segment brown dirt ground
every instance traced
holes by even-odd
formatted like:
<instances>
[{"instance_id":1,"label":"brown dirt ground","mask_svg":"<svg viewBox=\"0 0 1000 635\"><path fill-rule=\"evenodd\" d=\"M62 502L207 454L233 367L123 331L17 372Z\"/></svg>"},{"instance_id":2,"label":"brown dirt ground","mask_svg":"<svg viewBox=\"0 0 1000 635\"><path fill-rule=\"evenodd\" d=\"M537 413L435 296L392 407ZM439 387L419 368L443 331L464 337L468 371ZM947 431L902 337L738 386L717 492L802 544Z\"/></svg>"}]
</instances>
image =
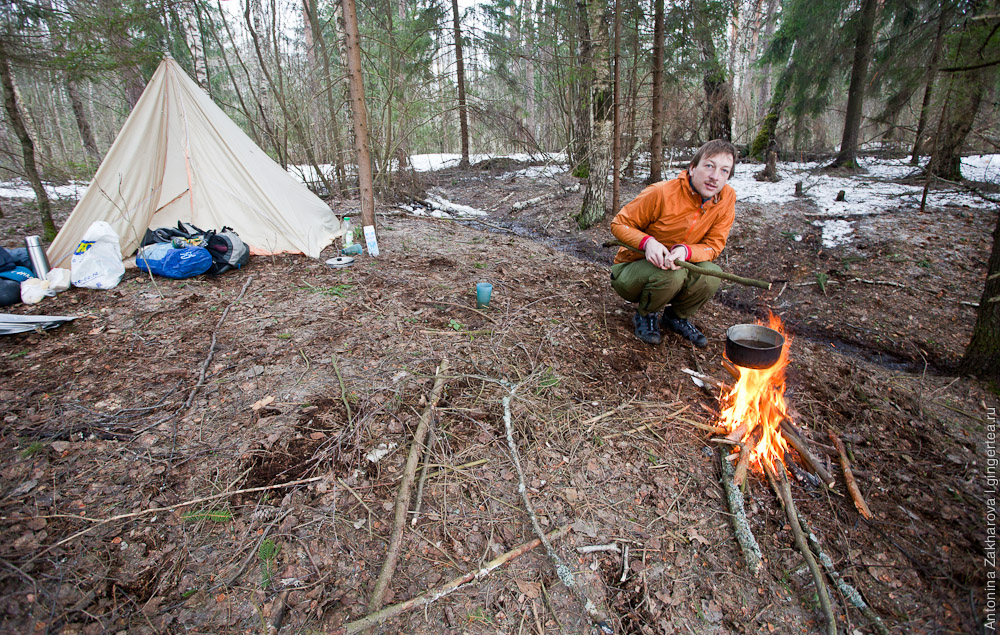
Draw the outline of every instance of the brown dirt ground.
<instances>
[{"instance_id":1,"label":"brown dirt ground","mask_svg":"<svg viewBox=\"0 0 1000 635\"><path fill-rule=\"evenodd\" d=\"M787 396L799 426L818 433L835 432L849 442L859 482L877 518L863 522L839 485L829 493L796 479L792 492L840 573L864 595L892 633L971 632L982 618L988 569L983 564L986 523L984 434L998 403L997 387L949 373L969 336L982 286L995 212L950 208L867 219L855 245L824 251L804 205L772 210L742 204L722 265L731 272L779 281L770 293L728 284L695 321L712 339L707 351L696 350L671 337L653 348L632 338L629 307L607 285L607 223L581 234L570 216L583 196L578 192L516 214L508 206L558 186L523 178L498 179L503 165L486 170L447 171L425 176L425 184L455 202L490 210L489 224L411 217L379 209L381 257L338 270L304 257L253 258L248 269L214 278L152 282L132 268L118 287L105 292L75 289L14 313L73 314L79 319L51 331L0 338L2 433L0 437L0 630L7 632L265 632L287 590L281 633L321 633L362 616L385 554L400 475L439 362L451 364L436 418L421 511L407 532L387 603L404 601L456 577L533 538L506 443L502 399L517 385L510 409L530 496L545 529L571 524L574 530L554 547L571 565L583 590L607 612L617 633L809 633L823 629L816 593L778 501L759 473L747 480L748 514L767 561L762 575L749 574L732 532L710 436L685 422L715 423L719 400L695 387L680 368L697 368L721 380L724 329L777 311L792 334ZM378 633L584 633L587 621L542 549L536 549L421 610L390 620ZM5 200L2 245L17 247L23 234L39 233L30 208ZM842 632L874 633L873 626L834 590L834 610ZM628 576L618 553L579 554L575 547L612 542L629 546ZM483 279L495 285L490 308L475 310L472 288ZM938 235L965 236L965 249L945 252L935 246ZM214 352L190 407L186 407L215 338ZM375 463L365 457L382 443L389 453ZM640 191L641 183L626 183L623 201Z\"/></svg>"}]
</instances>

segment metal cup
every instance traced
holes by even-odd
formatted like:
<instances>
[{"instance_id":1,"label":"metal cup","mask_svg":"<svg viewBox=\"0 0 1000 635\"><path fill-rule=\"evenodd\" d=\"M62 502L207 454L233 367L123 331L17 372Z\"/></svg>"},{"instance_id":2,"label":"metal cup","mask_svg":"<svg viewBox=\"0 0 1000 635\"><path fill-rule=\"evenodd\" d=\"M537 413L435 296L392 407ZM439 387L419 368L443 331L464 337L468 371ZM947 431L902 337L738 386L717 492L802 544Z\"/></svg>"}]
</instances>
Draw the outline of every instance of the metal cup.
<instances>
[{"instance_id":1,"label":"metal cup","mask_svg":"<svg viewBox=\"0 0 1000 635\"><path fill-rule=\"evenodd\" d=\"M41 279L45 279L50 270L50 266L39 236L35 235L25 237L25 243L32 267L36 276Z\"/></svg>"}]
</instances>

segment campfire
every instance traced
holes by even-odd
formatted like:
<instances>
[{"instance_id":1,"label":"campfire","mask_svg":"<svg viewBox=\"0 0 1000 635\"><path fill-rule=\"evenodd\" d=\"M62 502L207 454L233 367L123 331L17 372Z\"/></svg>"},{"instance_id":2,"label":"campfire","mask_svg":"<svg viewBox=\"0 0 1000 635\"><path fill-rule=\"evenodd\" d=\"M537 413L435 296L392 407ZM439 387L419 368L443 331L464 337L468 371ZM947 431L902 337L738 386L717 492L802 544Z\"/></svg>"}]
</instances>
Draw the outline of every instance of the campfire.
<instances>
[{"instance_id":1,"label":"campfire","mask_svg":"<svg viewBox=\"0 0 1000 635\"><path fill-rule=\"evenodd\" d=\"M860 514L867 519L873 518L852 475L844 445L831 430L827 434L834 447L824 446L792 422L785 400L785 369L789 362L790 338L785 334L781 320L770 313L767 329L760 325L736 325L727 332L727 357L737 366L728 367L736 383L731 388L722 383L719 424L714 429L725 436L713 440L721 444L718 455L722 470L722 480L735 534L751 574L758 574L764 566L762 552L750 528L741 489L750 465L768 481L781 503L798 547L810 569L827 623L827 633L836 633L836 619L817 559L823 563L844 597L861 597L832 569L832 564L822 551L813 532L805 526L806 520L795 507L787 471L812 481L812 486L834 488L836 482L831 475L833 469L815 456L814 451L830 449L839 457L846 487ZM851 601L883 632L888 632L867 605ZM796 466L795 455L804 467Z\"/></svg>"},{"instance_id":2,"label":"campfire","mask_svg":"<svg viewBox=\"0 0 1000 635\"><path fill-rule=\"evenodd\" d=\"M739 367L739 377L734 387L722 395L721 425L728 431L727 440L740 445L739 462L737 466L738 485L742 483L748 462L756 466L762 472L765 465L773 471L782 460L788 447L781 433L781 423L786 420L790 422L784 398L785 386L785 375L784 370L788 363L788 351L791 341L784 333L780 319L772 313L769 317L769 327L785 336L786 343L777 362L769 368L759 369Z\"/></svg>"}]
</instances>

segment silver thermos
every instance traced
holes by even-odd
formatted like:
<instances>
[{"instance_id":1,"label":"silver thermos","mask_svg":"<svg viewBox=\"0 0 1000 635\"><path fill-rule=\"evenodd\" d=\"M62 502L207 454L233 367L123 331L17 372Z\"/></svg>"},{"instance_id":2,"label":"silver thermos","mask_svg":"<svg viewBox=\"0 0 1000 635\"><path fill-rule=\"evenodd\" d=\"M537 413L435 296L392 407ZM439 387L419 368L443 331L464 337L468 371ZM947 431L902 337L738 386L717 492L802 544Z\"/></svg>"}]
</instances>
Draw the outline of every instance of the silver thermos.
<instances>
[{"instance_id":1,"label":"silver thermos","mask_svg":"<svg viewBox=\"0 0 1000 635\"><path fill-rule=\"evenodd\" d=\"M44 249L39 236L26 236L25 243L30 260L35 274L38 278L45 279L50 269L49 263Z\"/></svg>"}]
</instances>

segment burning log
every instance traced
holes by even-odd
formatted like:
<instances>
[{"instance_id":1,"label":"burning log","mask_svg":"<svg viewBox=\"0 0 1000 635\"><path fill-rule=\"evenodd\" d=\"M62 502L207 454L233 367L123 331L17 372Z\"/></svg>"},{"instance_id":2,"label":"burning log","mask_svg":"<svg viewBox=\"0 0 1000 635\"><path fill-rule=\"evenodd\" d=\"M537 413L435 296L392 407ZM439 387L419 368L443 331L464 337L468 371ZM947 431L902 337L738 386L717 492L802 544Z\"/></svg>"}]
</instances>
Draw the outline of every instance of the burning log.
<instances>
[{"instance_id":1,"label":"burning log","mask_svg":"<svg viewBox=\"0 0 1000 635\"><path fill-rule=\"evenodd\" d=\"M764 462L763 467L773 490L781 501L794 537L796 545L803 556L812 575L821 606L826 617L828 635L837 635L836 622L826 585L821 572L807 543L800 524L798 512L794 505L789 482L786 474L784 465L779 461L776 467L780 477L776 476L771 466Z\"/></svg>"},{"instance_id":2,"label":"burning log","mask_svg":"<svg viewBox=\"0 0 1000 635\"><path fill-rule=\"evenodd\" d=\"M803 440L783 421L781 425L781 433L786 442L797 451L811 471L812 471L831 489L835 486L835 481L828 471L823 465L810 451Z\"/></svg>"},{"instance_id":3,"label":"burning log","mask_svg":"<svg viewBox=\"0 0 1000 635\"><path fill-rule=\"evenodd\" d=\"M733 378L735 381L739 381L740 373L737 367L730 361L722 357L722 365Z\"/></svg>"},{"instance_id":4,"label":"burning log","mask_svg":"<svg viewBox=\"0 0 1000 635\"><path fill-rule=\"evenodd\" d=\"M721 449L717 452L722 472L722 481L724 488L735 534L742 551L750 572L755 575L759 573L763 565L761 550L749 526L748 520L745 512L742 492L733 482L734 469L732 465L727 459L725 450Z\"/></svg>"},{"instance_id":5,"label":"burning log","mask_svg":"<svg viewBox=\"0 0 1000 635\"><path fill-rule=\"evenodd\" d=\"M737 487L742 487L746 478L749 462L752 441L751 436L755 430L751 429L741 447L733 478L734 482Z\"/></svg>"},{"instance_id":6,"label":"burning log","mask_svg":"<svg viewBox=\"0 0 1000 635\"><path fill-rule=\"evenodd\" d=\"M850 494L859 513L867 520L871 520L873 515L862 495L852 472L845 448L841 440L830 430L828 434L839 454L840 462L844 476L847 489Z\"/></svg>"}]
</instances>

